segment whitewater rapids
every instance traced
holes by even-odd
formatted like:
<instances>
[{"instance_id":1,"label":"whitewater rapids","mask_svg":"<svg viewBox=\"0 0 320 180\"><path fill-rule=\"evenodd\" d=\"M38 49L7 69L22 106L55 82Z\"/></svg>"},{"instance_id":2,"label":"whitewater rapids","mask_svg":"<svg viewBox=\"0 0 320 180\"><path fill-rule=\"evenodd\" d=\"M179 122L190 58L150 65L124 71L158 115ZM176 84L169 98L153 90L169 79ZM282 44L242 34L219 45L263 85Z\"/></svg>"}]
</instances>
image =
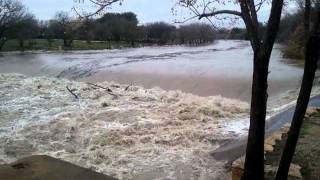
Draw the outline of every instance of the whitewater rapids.
<instances>
[{"instance_id":1,"label":"whitewater rapids","mask_svg":"<svg viewBox=\"0 0 320 180\"><path fill-rule=\"evenodd\" d=\"M28 77L17 74L0 74L0 163L9 163L19 158L31 155L45 154L122 179L157 178L178 179L182 177L187 177L193 179L225 179L226 173L222 163L215 161L208 153L220 146L223 142L247 132L248 121L240 120L248 116L249 107L247 103L218 96L210 97L201 97L176 91L165 91L159 88L147 89L132 85L122 85L111 82L105 82L95 85L61 79L42 77ZM77 95L78 100L67 90L67 86ZM113 92L108 92L106 88L110 88Z\"/></svg>"}]
</instances>

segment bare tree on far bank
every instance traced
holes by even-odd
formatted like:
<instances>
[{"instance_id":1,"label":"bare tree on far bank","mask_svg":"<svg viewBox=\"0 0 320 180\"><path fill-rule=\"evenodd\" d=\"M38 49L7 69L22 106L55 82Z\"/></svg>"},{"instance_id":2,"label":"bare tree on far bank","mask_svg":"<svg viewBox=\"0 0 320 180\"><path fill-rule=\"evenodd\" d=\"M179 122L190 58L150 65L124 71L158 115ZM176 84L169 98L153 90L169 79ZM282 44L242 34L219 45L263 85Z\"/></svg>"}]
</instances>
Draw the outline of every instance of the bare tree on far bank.
<instances>
[{"instance_id":1,"label":"bare tree on far bank","mask_svg":"<svg viewBox=\"0 0 320 180\"><path fill-rule=\"evenodd\" d=\"M12 33L17 23L21 20L25 13L25 9L23 5L19 2L21 1L13 0L0 0L0 51L7 40L8 40L10 35L12 35Z\"/></svg>"},{"instance_id":2,"label":"bare tree on far bank","mask_svg":"<svg viewBox=\"0 0 320 180\"><path fill-rule=\"evenodd\" d=\"M106 13L98 17L73 18L68 12L57 12L55 16L49 20L37 20L35 16L26 10L20 1L12 0L0 0L0 5L4 6L0 10L0 17L3 16L0 20L0 51L35 50L60 50L63 45L63 49L105 49L127 47L137 47L147 45L168 45L177 44L200 45L206 43L214 42L215 32L209 29L207 24L202 24L198 23L177 27L171 24L164 22L157 22L140 25L137 16L133 12L117 13ZM194 32L190 35L185 35L191 27ZM122 1L111 1L114 3Z\"/></svg>"},{"instance_id":3,"label":"bare tree on far bank","mask_svg":"<svg viewBox=\"0 0 320 180\"><path fill-rule=\"evenodd\" d=\"M179 27L178 34L179 39L181 43L181 44L198 45L213 42L215 38L216 34L212 27L208 24L202 23L193 23L186 25L182 25Z\"/></svg>"},{"instance_id":4,"label":"bare tree on far bank","mask_svg":"<svg viewBox=\"0 0 320 180\"><path fill-rule=\"evenodd\" d=\"M53 20L52 19L50 23L52 30L53 28L54 33L58 35L59 37L63 39L63 43L64 47L71 47L72 43L74 39L74 34L73 30L75 27L76 22L71 18L67 12L57 12Z\"/></svg>"},{"instance_id":5,"label":"bare tree on far bank","mask_svg":"<svg viewBox=\"0 0 320 180\"><path fill-rule=\"evenodd\" d=\"M90 3L96 6L96 10L92 12L86 12L79 7L73 7L74 11L80 16L78 17L85 19L85 21L92 17L96 15L102 16L96 20L98 21L97 27L98 33L94 34L101 34L100 38L107 39L116 39L116 41L120 41L120 39L124 39L126 41L131 41L135 40L137 41L161 45L166 44L176 44L199 45L212 42L215 40L215 36L216 32L212 28L211 26L205 23L194 23L177 27L174 25L164 22L158 22L148 23L137 27L138 23L138 20L134 21L129 20L123 21L123 19L129 16L136 18L136 15L132 16L132 13L108 13L104 10L110 8L114 5L122 4L123 0L95 0L93 1L89 0ZM77 4L85 4L82 0L81 2L77 2ZM137 28L136 29L130 24L134 24ZM127 33L129 29L131 33ZM113 17L112 19L107 17ZM107 22L111 20L111 23ZM92 25L95 26L95 23ZM121 24L118 23L122 22Z\"/></svg>"}]
</instances>

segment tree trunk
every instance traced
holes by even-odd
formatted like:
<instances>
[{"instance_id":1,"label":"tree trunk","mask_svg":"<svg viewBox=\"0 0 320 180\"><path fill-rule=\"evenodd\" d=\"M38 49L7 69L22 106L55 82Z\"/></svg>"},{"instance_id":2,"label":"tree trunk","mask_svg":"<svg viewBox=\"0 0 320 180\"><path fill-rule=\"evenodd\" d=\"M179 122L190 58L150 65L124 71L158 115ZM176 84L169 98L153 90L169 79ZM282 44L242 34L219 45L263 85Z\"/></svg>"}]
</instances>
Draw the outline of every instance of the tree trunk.
<instances>
[{"instance_id":1,"label":"tree trunk","mask_svg":"<svg viewBox=\"0 0 320 180\"><path fill-rule=\"evenodd\" d=\"M269 62L269 58L265 56L259 56L260 53L255 53L254 58L254 70L253 74L252 95L251 105L250 124L246 156L245 173L244 171L243 179L255 179L264 179L264 144L265 128L265 124L267 101L268 96L267 93L268 83L267 85ZM254 163L248 163L250 162L256 162Z\"/></svg>"},{"instance_id":2,"label":"tree trunk","mask_svg":"<svg viewBox=\"0 0 320 180\"><path fill-rule=\"evenodd\" d=\"M66 38L63 39L64 45L64 47L67 47L68 44Z\"/></svg>"},{"instance_id":3,"label":"tree trunk","mask_svg":"<svg viewBox=\"0 0 320 180\"><path fill-rule=\"evenodd\" d=\"M273 0L270 15L267 27L262 43L259 36L255 35L258 30L256 29L250 29L250 27L254 28L255 27L254 23L246 22L246 24L249 34L256 38L251 38L251 43L253 48L254 54L254 66L252 90L251 108L250 117L250 124L247 147L244 174L242 179L247 180L264 180L264 147L265 125L267 103L268 95L267 93L268 85L269 63L274 44L279 27L283 5L283 0ZM250 17L250 13L246 12L245 3L246 2L242 2L241 6L244 19L248 19ZM254 9L254 4L252 0L251 5Z\"/></svg>"},{"instance_id":4,"label":"tree trunk","mask_svg":"<svg viewBox=\"0 0 320 180\"><path fill-rule=\"evenodd\" d=\"M71 47L71 46L73 42L73 40L71 39L64 39L64 47Z\"/></svg>"},{"instance_id":5,"label":"tree trunk","mask_svg":"<svg viewBox=\"0 0 320 180\"><path fill-rule=\"evenodd\" d=\"M276 180L286 180L288 177L289 168L292 161L298 140L303 121L309 101L314 79L320 54L320 37L319 28L320 10L318 13L318 17L313 34L310 37L306 48L305 63L303 79L295 111L288 136L281 159L276 177Z\"/></svg>"},{"instance_id":6,"label":"tree trunk","mask_svg":"<svg viewBox=\"0 0 320 180\"><path fill-rule=\"evenodd\" d=\"M22 48L24 47L24 41L25 40L21 39L19 41L19 47Z\"/></svg>"},{"instance_id":7,"label":"tree trunk","mask_svg":"<svg viewBox=\"0 0 320 180\"><path fill-rule=\"evenodd\" d=\"M311 0L305 0L305 7L304 11L305 15L304 20L304 24L305 44L306 44L309 38L310 30L310 25L311 9Z\"/></svg>"},{"instance_id":8,"label":"tree trunk","mask_svg":"<svg viewBox=\"0 0 320 180\"><path fill-rule=\"evenodd\" d=\"M0 38L0 51L1 51L7 40L6 38Z\"/></svg>"}]
</instances>

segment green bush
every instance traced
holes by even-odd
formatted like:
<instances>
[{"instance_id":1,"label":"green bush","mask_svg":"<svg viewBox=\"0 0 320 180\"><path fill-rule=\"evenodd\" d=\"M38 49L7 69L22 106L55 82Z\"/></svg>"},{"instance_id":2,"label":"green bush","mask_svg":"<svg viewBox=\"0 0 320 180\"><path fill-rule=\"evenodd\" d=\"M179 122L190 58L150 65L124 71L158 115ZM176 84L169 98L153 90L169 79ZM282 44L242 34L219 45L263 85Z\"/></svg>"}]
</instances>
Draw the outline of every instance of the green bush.
<instances>
[{"instance_id":1,"label":"green bush","mask_svg":"<svg viewBox=\"0 0 320 180\"><path fill-rule=\"evenodd\" d=\"M295 59L304 59L304 42L305 44L304 35L304 27L301 25L299 25L295 30L293 34L288 38L290 39L289 41L284 49L283 53L285 57Z\"/></svg>"}]
</instances>

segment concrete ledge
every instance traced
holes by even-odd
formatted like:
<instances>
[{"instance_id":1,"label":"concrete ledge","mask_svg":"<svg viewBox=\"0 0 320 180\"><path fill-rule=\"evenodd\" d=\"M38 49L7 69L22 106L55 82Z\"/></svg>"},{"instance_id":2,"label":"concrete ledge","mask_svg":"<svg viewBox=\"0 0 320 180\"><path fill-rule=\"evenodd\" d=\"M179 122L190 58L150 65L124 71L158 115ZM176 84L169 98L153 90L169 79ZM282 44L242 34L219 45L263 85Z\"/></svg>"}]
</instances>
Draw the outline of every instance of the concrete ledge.
<instances>
[{"instance_id":1,"label":"concrete ledge","mask_svg":"<svg viewBox=\"0 0 320 180\"><path fill-rule=\"evenodd\" d=\"M104 175L93 171L89 169L83 168L61 160L56 159L48 156L32 156L17 161L11 164L0 165L0 179L3 180L115 180L115 178Z\"/></svg>"}]
</instances>

